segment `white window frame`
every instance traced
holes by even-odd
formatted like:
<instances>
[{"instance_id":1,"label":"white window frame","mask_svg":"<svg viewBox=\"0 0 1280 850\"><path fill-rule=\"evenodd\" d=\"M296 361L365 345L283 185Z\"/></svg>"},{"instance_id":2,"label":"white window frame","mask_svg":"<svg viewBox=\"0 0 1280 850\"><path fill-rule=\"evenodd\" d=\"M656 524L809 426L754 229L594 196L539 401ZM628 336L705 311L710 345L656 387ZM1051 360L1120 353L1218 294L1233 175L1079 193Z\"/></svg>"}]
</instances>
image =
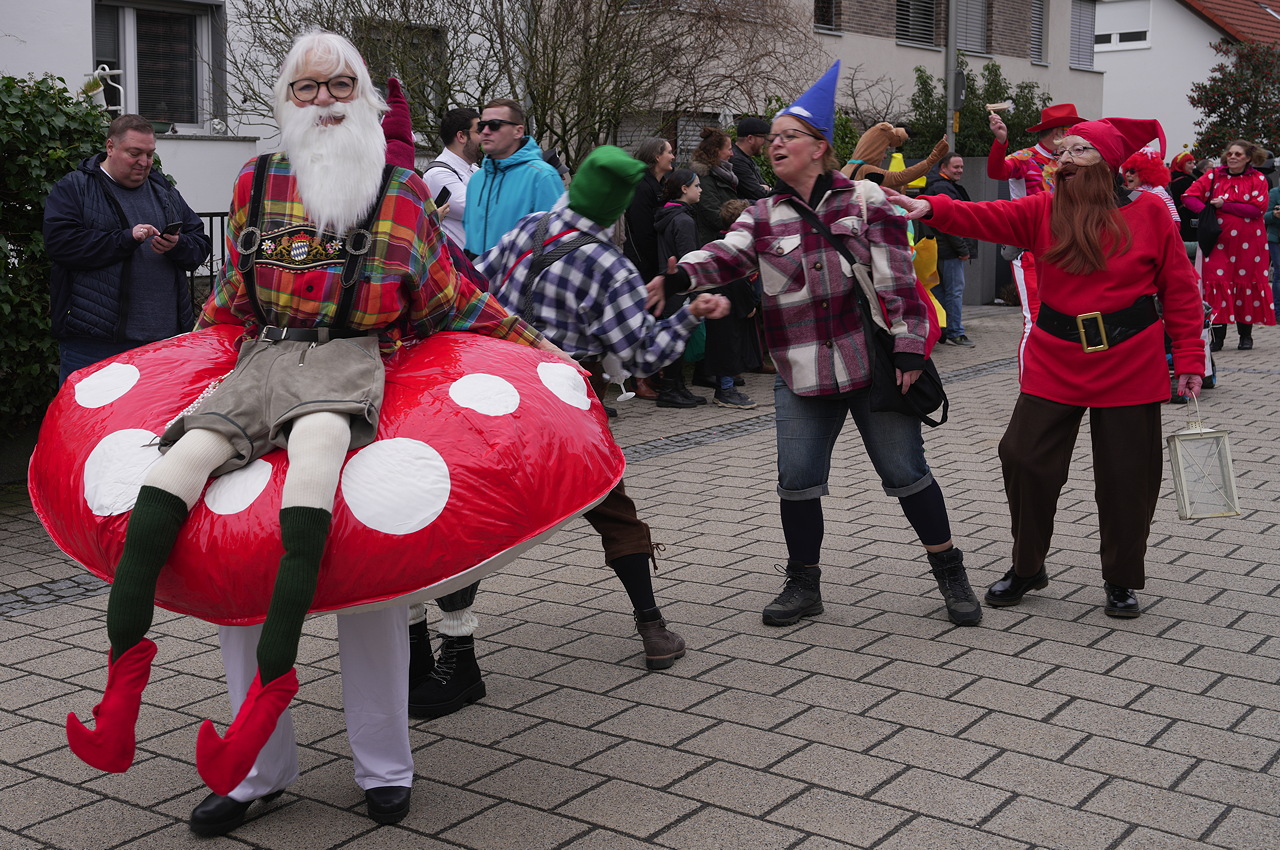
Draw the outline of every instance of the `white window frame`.
<instances>
[{"instance_id":1,"label":"white window frame","mask_svg":"<svg viewBox=\"0 0 1280 850\"><path fill-rule=\"evenodd\" d=\"M140 10L184 14L194 16L196 23L195 33L196 63L194 100L196 111L195 120L190 122L176 122L175 127L182 130L203 132L212 116L212 73L208 59L212 56L214 31L213 10L223 4L218 0L211 2L126 2L98 3L94 5L119 9L119 36L121 75L114 79L123 87L123 112L141 114L138 87L139 73L136 12Z\"/></svg>"}]
</instances>

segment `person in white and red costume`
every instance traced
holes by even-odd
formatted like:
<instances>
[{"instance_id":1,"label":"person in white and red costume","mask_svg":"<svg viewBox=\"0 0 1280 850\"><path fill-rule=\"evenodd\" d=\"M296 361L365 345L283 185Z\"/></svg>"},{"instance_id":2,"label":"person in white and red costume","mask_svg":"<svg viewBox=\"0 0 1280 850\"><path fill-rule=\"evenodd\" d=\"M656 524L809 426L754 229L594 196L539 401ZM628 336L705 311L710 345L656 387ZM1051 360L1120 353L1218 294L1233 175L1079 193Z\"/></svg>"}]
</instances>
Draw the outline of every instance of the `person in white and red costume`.
<instances>
[{"instance_id":1,"label":"person in white and red costume","mask_svg":"<svg viewBox=\"0 0 1280 850\"><path fill-rule=\"evenodd\" d=\"M987 172L991 179L1007 180L1011 199L1054 191L1055 152L1059 141L1073 125L1083 120L1076 113L1073 103L1052 104L1041 111L1041 121L1025 130L1037 136L1037 145L1008 153L1008 129L996 111L989 114L989 122L994 138L988 155ZM1038 314L1039 302L1035 256L1027 245L1015 245L1024 250L1010 262L1011 270L1023 313L1024 327L1018 350L1020 377L1023 363L1022 359L1030 329Z\"/></svg>"},{"instance_id":2,"label":"person in white and red costume","mask_svg":"<svg viewBox=\"0 0 1280 850\"><path fill-rule=\"evenodd\" d=\"M999 449L1013 529L1013 567L987 591L985 601L994 607L1018 604L1027 591L1048 586L1047 556L1059 493L1067 478L1077 433L1085 411L1089 410L1100 529L1106 615L1135 618L1141 612L1135 591L1145 587L1144 554L1162 478L1161 404L1170 398L1163 335L1171 336L1178 394L1198 396L1205 364L1201 336L1203 312L1194 271L1167 208L1154 194L1121 192L1116 176L1124 160L1156 136L1164 148L1164 132L1157 121L1111 118L1077 124L1058 144L1057 192L1032 195L1017 200L967 203L944 197L911 199L890 196L914 218L927 218L946 233L1027 247L1036 253L1042 305L1025 347L1021 391ZM1163 316L1156 314L1155 298L1163 304Z\"/></svg>"},{"instance_id":3,"label":"person in white and red costume","mask_svg":"<svg viewBox=\"0 0 1280 850\"><path fill-rule=\"evenodd\" d=\"M261 626L222 625L219 634L236 719L223 736L206 720L195 742L197 770L213 792L194 809L188 824L199 835L223 835L239 825L254 800L273 800L299 775L288 705L299 688L295 667L302 624L323 578L321 564L330 536L339 478L349 452L374 442L385 394L385 355L442 331L467 331L555 351L540 334L460 278L446 257L425 184L409 170L387 166L380 116L386 109L355 46L339 35L313 30L298 37L284 60L274 94L284 151L246 164L236 181L228 224L228 260L196 325L242 327L238 361L229 376L168 425L158 444L165 456L150 468L132 508L108 603L109 673L92 731L71 714L67 722L68 745L81 760L104 771L123 772L133 763L138 712L157 646L148 639L159 579L210 477L238 470L279 447L289 454L277 520L283 554L276 566L269 608ZM344 706L358 786L364 791L369 817L378 823L396 823L409 812L414 769L407 729L408 613L404 605L344 612L337 618Z\"/></svg>"}]
</instances>

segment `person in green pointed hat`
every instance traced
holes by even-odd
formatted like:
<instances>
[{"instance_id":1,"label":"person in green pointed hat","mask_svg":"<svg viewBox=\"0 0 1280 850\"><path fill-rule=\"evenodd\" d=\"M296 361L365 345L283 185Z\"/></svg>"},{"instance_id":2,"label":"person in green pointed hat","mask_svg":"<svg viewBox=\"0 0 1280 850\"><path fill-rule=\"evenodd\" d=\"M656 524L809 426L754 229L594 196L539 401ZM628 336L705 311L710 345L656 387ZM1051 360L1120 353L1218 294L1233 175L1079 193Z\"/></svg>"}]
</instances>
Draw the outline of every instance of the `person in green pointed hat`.
<instances>
[{"instance_id":1,"label":"person in green pointed hat","mask_svg":"<svg viewBox=\"0 0 1280 850\"><path fill-rule=\"evenodd\" d=\"M656 299L664 282L674 292L706 289L758 273L763 287L765 339L780 377L775 392L780 510L788 557L783 591L763 611L763 623L780 627L823 613L820 577L824 518L822 499L827 495L833 448L845 421L851 415L886 494L898 500L906 520L922 544L951 620L958 625L977 625L983 614L967 580L962 553L954 544L942 491L925 459L920 417L871 407L872 355L861 319L857 278L848 272L854 262L874 290L875 321L892 332L892 391L906 392L920 378L940 330L915 279L905 222L875 183L850 180L837 170L841 162L834 150L835 97L839 71L837 61L811 89L773 117L766 154L778 180L775 192L744 211L725 237L683 257L673 271L650 282L650 294Z\"/></svg>"}]
</instances>

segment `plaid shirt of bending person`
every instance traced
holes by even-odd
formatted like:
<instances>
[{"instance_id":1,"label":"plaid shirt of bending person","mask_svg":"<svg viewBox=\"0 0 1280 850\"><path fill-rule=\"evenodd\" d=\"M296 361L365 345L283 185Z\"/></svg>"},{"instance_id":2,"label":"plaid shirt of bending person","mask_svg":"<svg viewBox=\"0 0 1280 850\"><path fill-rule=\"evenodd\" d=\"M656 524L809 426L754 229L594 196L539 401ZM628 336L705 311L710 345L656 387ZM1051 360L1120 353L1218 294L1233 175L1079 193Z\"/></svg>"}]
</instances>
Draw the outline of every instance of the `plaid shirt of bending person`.
<instances>
[{"instance_id":1,"label":"plaid shirt of bending person","mask_svg":"<svg viewBox=\"0 0 1280 850\"><path fill-rule=\"evenodd\" d=\"M681 258L680 269L690 276L695 290L711 288L759 271L764 292L764 327L769 350L788 387L799 396L834 394L864 387L870 383L865 336L860 318L854 273L837 249L802 220L792 205L795 195L785 186L743 212L725 237ZM894 336L894 352L924 356L930 325L929 311L918 295L905 221L888 202L879 186L868 181L854 182L834 171L831 185L814 211L835 237L842 240L859 264L868 268L875 292L866 292L870 303L882 307L874 320Z\"/></svg>"},{"instance_id":2,"label":"plaid shirt of bending person","mask_svg":"<svg viewBox=\"0 0 1280 850\"><path fill-rule=\"evenodd\" d=\"M531 303L532 324L561 349L582 360L597 360L613 353L630 373L646 377L681 356L689 335L700 322L684 305L668 319L656 320L645 308L645 283L632 263L610 239L607 230L567 207L567 197L562 197L549 212L526 215L496 246L477 260L477 268L491 281L490 290L508 312L517 313L526 286L538 222L544 215L549 216L547 250L553 250L562 239L572 239L580 230L603 241L582 246L552 264L537 277Z\"/></svg>"},{"instance_id":3,"label":"plaid shirt of bending person","mask_svg":"<svg viewBox=\"0 0 1280 850\"><path fill-rule=\"evenodd\" d=\"M372 245L365 259L347 326L355 330L378 330L383 354L390 354L402 343L443 330L476 332L533 346L541 336L458 275L449 258L424 182L409 170L396 168L374 224ZM296 182L285 154L277 153L271 159L260 222L264 242L255 271L258 295L268 322L282 327L313 328L332 326L341 294L342 258L296 270L262 262L264 255L279 251L281 241L315 233L296 192ZM247 221L255 161L248 162L237 179L227 231L227 259L221 277L197 321L197 329L217 324L245 325L250 336L257 332L257 321L236 264L239 257L238 238ZM325 233L320 242L321 246L334 238Z\"/></svg>"}]
</instances>

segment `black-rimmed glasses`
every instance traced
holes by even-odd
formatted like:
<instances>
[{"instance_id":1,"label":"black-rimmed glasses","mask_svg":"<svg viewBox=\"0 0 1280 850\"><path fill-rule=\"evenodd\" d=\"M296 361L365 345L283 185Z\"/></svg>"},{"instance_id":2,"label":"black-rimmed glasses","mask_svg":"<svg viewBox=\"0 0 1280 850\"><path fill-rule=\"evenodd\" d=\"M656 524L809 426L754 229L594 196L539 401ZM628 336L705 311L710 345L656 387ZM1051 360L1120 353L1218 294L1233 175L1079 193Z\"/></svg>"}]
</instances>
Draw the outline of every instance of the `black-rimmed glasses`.
<instances>
[{"instance_id":1,"label":"black-rimmed glasses","mask_svg":"<svg viewBox=\"0 0 1280 850\"><path fill-rule=\"evenodd\" d=\"M321 86L325 87L333 99L342 100L351 96L355 89L357 81L354 76L337 76L326 80L318 80L307 78L296 80L289 84L289 88L295 99L301 102L311 102L315 100L319 93Z\"/></svg>"}]
</instances>

